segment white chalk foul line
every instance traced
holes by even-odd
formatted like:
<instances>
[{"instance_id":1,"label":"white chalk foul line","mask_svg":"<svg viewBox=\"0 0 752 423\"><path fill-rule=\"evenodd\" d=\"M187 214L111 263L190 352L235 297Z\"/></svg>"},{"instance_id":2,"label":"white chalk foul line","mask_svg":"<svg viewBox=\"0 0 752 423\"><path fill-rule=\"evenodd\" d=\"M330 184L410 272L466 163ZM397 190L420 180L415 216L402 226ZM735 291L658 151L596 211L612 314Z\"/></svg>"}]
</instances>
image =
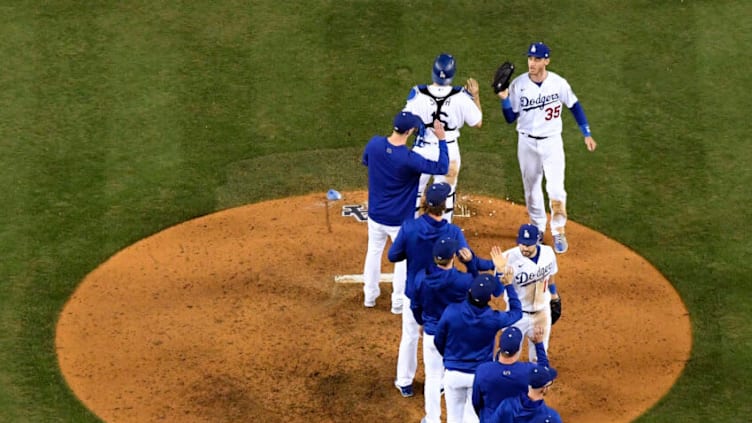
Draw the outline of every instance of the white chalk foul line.
<instances>
[{"instance_id":1,"label":"white chalk foul line","mask_svg":"<svg viewBox=\"0 0 752 423\"><path fill-rule=\"evenodd\" d=\"M334 283L364 283L363 276L362 274L351 274L349 275L334 275ZM393 278L393 273L382 273L379 283L384 283L391 282Z\"/></svg>"}]
</instances>

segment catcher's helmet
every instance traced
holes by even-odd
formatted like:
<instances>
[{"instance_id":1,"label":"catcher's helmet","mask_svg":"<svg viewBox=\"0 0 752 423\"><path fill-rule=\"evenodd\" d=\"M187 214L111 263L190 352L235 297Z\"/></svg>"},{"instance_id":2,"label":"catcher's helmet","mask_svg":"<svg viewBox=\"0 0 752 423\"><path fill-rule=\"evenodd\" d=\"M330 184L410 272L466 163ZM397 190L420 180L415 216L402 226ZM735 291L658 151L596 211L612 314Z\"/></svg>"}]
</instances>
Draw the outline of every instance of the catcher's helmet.
<instances>
[{"instance_id":1,"label":"catcher's helmet","mask_svg":"<svg viewBox=\"0 0 752 423\"><path fill-rule=\"evenodd\" d=\"M434 60L432 80L436 83L442 85L447 85L452 83L452 79L455 73L455 61L452 55L446 53L442 53Z\"/></svg>"}]
</instances>

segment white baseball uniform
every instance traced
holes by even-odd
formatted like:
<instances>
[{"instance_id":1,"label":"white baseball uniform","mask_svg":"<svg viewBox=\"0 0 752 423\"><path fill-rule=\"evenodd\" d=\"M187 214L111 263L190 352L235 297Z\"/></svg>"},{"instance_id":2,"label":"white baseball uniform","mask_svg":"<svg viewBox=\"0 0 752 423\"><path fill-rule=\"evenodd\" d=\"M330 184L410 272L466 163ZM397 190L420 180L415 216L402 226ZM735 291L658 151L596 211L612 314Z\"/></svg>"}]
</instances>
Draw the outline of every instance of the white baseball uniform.
<instances>
[{"instance_id":1,"label":"white baseball uniform","mask_svg":"<svg viewBox=\"0 0 752 423\"><path fill-rule=\"evenodd\" d=\"M525 257L518 246L503 252L508 260L507 265L514 269L514 287L522 305L523 314L522 318L514 324L528 339L528 347L529 357L532 362L536 359L535 348L532 339L534 326L538 325L544 327L544 346L547 352L551 329L551 316L550 305L551 295L548 284L553 283L553 277L558 271L556 256L552 248L546 245L538 245L537 260Z\"/></svg>"},{"instance_id":2,"label":"white baseball uniform","mask_svg":"<svg viewBox=\"0 0 752 423\"><path fill-rule=\"evenodd\" d=\"M408 111L421 118L426 127L423 136L417 138L413 150L428 160L438 160L438 139L430 126L436 118L443 123L444 127L449 155L450 167L454 165L459 173L461 159L458 144L460 129L466 124L470 126L477 126L482 120L482 112L475 103L471 94L463 88L458 86L442 85L415 85L409 93L406 104L403 110ZM452 211L454 207L457 178L449 180L444 176L423 174L420 180L416 203L416 208L420 207L421 196L432 175L434 179L433 183L449 182L453 189L447 198L446 207L447 211L443 216L447 221L452 222Z\"/></svg>"},{"instance_id":3,"label":"white baseball uniform","mask_svg":"<svg viewBox=\"0 0 752 423\"><path fill-rule=\"evenodd\" d=\"M518 160L522 176L527 210L532 223L538 227L542 234L545 233L547 221L545 203L542 188L542 180L545 175L551 213L551 230L554 235L564 232L567 219L566 210L566 193L564 184L565 170L565 157L562 138L562 115L564 107L571 108L578 100L567 81L556 73L547 70L547 76L541 84L534 83L526 73L515 78L510 85L509 98L514 112L518 114L516 129L518 133ZM553 206L553 201L561 201L561 207L556 210Z\"/></svg>"}]
</instances>

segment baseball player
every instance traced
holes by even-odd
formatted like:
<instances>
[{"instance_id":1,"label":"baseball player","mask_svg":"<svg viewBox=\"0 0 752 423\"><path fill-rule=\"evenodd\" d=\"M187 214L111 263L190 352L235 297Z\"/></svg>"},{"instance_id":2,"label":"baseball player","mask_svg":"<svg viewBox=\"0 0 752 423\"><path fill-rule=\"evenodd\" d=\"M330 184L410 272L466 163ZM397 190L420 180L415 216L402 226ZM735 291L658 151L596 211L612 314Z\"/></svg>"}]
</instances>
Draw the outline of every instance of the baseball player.
<instances>
[{"instance_id":1,"label":"baseball player","mask_svg":"<svg viewBox=\"0 0 752 423\"><path fill-rule=\"evenodd\" d=\"M468 248L459 249L459 241L448 237L442 237L433 245L433 264L427 268L419 271L414 280L414 294L410 307L418 324L423 326L423 359L425 370L424 394L426 414L422 423L441 423L441 388L444 369L442 357L436 349L434 342L436 327L445 308L450 304L464 301L473 279L478 273L472 264L473 252ZM465 263L470 273L461 272L453 266L455 256ZM494 292L495 297L501 295L501 284L498 284L498 290Z\"/></svg>"},{"instance_id":2,"label":"baseball player","mask_svg":"<svg viewBox=\"0 0 752 423\"><path fill-rule=\"evenodd\" d=\"M446 207L447 197L452 190L448 183L436 183L426 190L423 208L426 212L415 219L409 219L404 222L395 240L389 250L388 257L391 262L398 262L407 259L407 274L403 300L403 307L412 308L411 303L414 296L414 280L419 271L428 267L433 263L432 247L439 238L446 237L457 240L460 248L469 248L461 228L448 222L441 217ZM395 385L400 391L403 397L409 397L413 395L413 383L417 367L417 358L418 340L420 336L419 325L412 313L402 312L402 329L397 366L397 373Z\"/></svg>"},{"instance_id":3,"label":"baseball player","mask_svg":"<svg viewBox=\"0 0 752 423\"><path fill-rule=\"evenodd\" d=\"M551 216L551 232L553 236L555 251L560 254L565 253L569 247L564 230L567 221L566 202L567 197L564 184L565 168L565 156L561 134L563 106L570 109L582 133L586 147L591 152L596 149L596 143L591 134L590 127L582 107L567 81L556 73L547 70L550 54L550 48L542 42L530 44L527 54L528 72L517 77L511 82L510 87L496 94L501 98L502 111L506 121L510 124L517 120L518 144L518 159L522 177L527 210L532 223L539 228L542 242L547 222L542 183L545 176Z\"/></svg>"},{"instance_id":4,"label":"baseball player","mask_svg":"<svg viewBox=\"0 0 752 423\"><path fill-rule=\"evenodd\" d=\"M417 192L421 173L442 174L448 170L448 156L443 125L439 122L434 122L435 131L440 140L437 161L428 160L410 150L407 146L408 136L422 129L422 123L419 118L407 112L398 112L393 121L393 131L389 137L373 136L365 147L362 157L362 162L368 169L368 244L364 267L364 307L375 307L376 300L380 293L381 260L387 237L394 241L404 220L413 217L413 199ZM406 272L406 264L398 261L394 267L392 302L392 313L401 314Z\"/></svg>"},{"instance_id":5,"label":"baseball player","mask_svg":"<svg viewBox=\"0 0 752 423\"><path fill-rule=\"evenodd\" d=\"M529 370L529 383L527 392L504 400L489 419L488 423L562 423L561 417L558 412L545 404L544 398L557 376L557 370L546 366L538 365Z\"/></svg>"},{"instance_id":6,"label":"baseball player","mask_svg":"<svg viewBox=\"0 0 752 423\"><path fill-rule=\"evenodd\" d=\"M477 368L473 384L472 397L473 406L480 419L481 423L489 422L491 416L503 400L509 397L514 397L527 392L529 383L529 373L531 369L539 364L547 367L549 364L543 343L543 328L539 326L535 328L533 337L538 359L537 363L519 361L521 344L523 335L517 327L511 326L504 330L499 340L499 349L496 355L496 360L482 364Z\"/></svg>"},{"instance_id":7,"label":"baseball player","mask_svg":"<svg viewBox=\"0 0 752 423\"><path fill-rule=\"evenodd\" d=\"M522 318L514 324L529 340L529 359L532 363L537 360L536 350L533 340L535 334L534 330L538 326L543 328L543 342L545 350L548 351L552 323L551 308L551 301L560 301L553 276L558 272L556 255L550 246L538 244L539 232L537 226L530 224L523 224L519 229L517 239L518 245L504 252L509 267L513 268L515 273L513 286L522 305Z\"/></svg>"},{"instance_id":8,"label":"baseball player","mask_svg":"<svg viewBox=\"0 0 752 423\"><path fill-rule=\"evenodd\" d=\"M496 264L496 276L484 273L480 274L474 279L465 302L448 305L438 323L434 341L436 348L442 356L445 372L443 379L447 412L447 423L464 422L477 422L478 418L472 406L472 392L474 373L479 365L493 359L494 340L498 331L513 324L521 318L521 306L512 283L514 272L507 264L499 247L494 247L491 252L492 258ZM487 304L498 287L499 279L503 283L510 310L504 312L494 310Z\"/></svg>"},{"instance_id":9,"label":"baseball player","mask_svg":"<svg viewBox=\"0 0 752 423\"><path fill-rule=\"evenodd\" d=\"M482 113L477 80L469 78L464 87L451 85L456 71L454 56L443 52L434 60L432 75L433 84L429 85L418 85L413 87L408 95L404 109L420 117L427 127L423 135L416 138L413 150L430 160L435 160L438 153L436 136L431 123L437 120L442 122L446 133L450 164L448 173L442 176L434 176L433 182L448 182L452 188L446 207L444 218L451 223L455 202L455 192L461 161L458 140L461 128L466 124L470 126L480 128L482 124ZM422 174L416 201L416 210L420 207L422 194L432 175Z\"/></svg>"}]
</instances>

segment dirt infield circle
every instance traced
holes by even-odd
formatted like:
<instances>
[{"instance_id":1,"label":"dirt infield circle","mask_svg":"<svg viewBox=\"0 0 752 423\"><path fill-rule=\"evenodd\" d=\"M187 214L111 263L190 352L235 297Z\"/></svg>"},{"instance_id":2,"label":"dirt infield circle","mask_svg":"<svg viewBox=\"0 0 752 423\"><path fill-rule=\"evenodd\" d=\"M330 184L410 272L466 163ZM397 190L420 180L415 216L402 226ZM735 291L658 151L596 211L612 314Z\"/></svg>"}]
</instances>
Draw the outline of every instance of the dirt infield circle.
<instances>
[{"instance_id":1,"label":"dirt infield circle","mask_svg":"<svg viewBox=\"0 0 752 423\"><path fill-rule=\"evenodd\" d=\"M312 422L419 421L423 415L422 370L418 370L415 398L402 398L393 386L401 319L389 312L389 284L384 284L375 310L362 307L362 285L333 283L335 274L360 274L367 243L367 227L352 216L341 216L342 206L364 204L366 192L345 192L343 200L327 204L323 193L247 205L188 221L140 241L114 255L85 278L62 311L57 328L56 345L61 371L72 390L89 409L106 422ZM564 316L552 331L549 356L560 377L546 400L569 422L628 422L642 414L668 391L685 366L691 347L689 314L671 284L643 258L607 237L573 222L568 225L569 252L559 257L558 285L563 299ZM472 217L454 219L464 230L469 243L482 256L488 257L491 246L513 247L516 228L527 220L524 208L496 198L465 195L460 203L467 206ZM392 272L391 265L384 261L384 272Z\"/></svg>"}]
</instances>

